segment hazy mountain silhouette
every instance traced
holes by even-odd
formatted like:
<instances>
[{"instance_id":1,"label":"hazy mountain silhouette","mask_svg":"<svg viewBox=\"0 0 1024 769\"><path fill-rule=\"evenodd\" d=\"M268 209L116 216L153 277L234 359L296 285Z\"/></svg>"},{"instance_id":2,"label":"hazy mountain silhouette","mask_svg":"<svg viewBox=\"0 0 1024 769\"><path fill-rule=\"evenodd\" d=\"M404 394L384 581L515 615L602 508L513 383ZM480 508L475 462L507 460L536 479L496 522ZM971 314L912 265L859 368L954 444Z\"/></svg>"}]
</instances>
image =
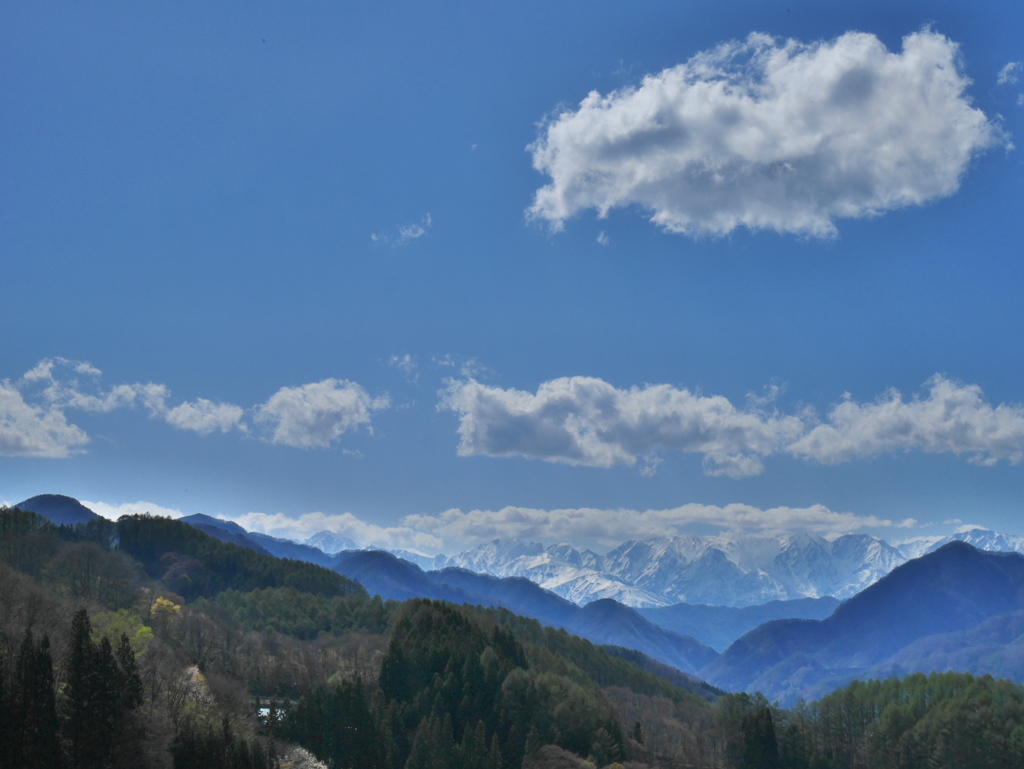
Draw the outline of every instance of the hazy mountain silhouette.
<instances>
[{"instance_id":1,"label":"hazy mountain silhouette","mask_svg":"<svg viewBox=\"0 0 1024 769\"><path fill-rule=\"evenodd\" d=\"M966 543L954 541L929 554L905 564L838 607L831 616L823 620L778 620L769 622L744 635L700 673L712 683L732 691L760 689L772 699L792 695L794 676L799 673L803 689L830 678L842 681L861 676L867 669L885 662L914 642L939 634L954 634L972 629L992 618L1024 609L1024 557L1016 553L993 553L981 551ZM1024 671L1022 667L1014 677L1019 679Z\"/></svg>"},{"instance_id":2,"label":"hazy mountain silhouette","mask_svg":"<svg viewBox=\"0 0 1024 769\"><path fill-rule=\"evenodd\" d=\"M101 517L72 497L55 494L42 494L30 498L14 506L20 509L33 512L45 518L56 525L71 525L87 522Z\"/></svg>"},{"instance_id":3,"label":"hazy mountain silhouette","mask_svg":"<svg viewBox=\"0 0 1024 769\"><path fill-rule=\"evenodd\" d=\"M732 607L682 603L667 607L641 608L637 610L642 616L662 627L683 635L688 635L721 652L743 635L766 622L777 619L826 619L842 602L830 596L820 598L808 598L784 601L774 601L761 605L745 607Z\"/></svg>"}]
</instances>

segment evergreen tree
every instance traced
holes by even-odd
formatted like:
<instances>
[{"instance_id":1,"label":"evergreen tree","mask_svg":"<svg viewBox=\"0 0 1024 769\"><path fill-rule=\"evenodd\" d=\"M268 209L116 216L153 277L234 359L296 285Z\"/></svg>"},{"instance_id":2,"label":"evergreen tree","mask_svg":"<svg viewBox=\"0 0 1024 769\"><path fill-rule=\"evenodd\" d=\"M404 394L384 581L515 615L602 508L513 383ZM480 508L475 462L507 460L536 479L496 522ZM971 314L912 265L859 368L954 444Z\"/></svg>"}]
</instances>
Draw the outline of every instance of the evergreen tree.
<instances>
[{"instance_id":1,"label":"evergreen tree","mask_svg":"<svg viewBox=\"0 0 1024 769\"><path fill-rule=\"evenodd\" d=\"M409 757L405 764L405 769L449 769L439 761L440 748L437 737L437 730L435 726L435 719L426 716L421 722L415 733Z\"/></svg>"},{"instance_id":2,"label":"evergreen tree","mask_svg":"<svg viewBox=\"0 0 1024 769\"><path fill-rule=\"evenodd\" d=\"M503 757L501 752L497 734L492 735L490 748L486 760L486 769L501 769L504 765Z\"/></svg>"},{"instance_id":3,"label":"evergreen tree","mask_svg":"<svg viewBox=\"0 0 1024 769\"><path fill-rule=\"evenodd\" d=\"M6 669L7 665L6 654L3 645L3 639L0 639L0 769L9 769L12 748L11 727L11 720L14 710L8 693Z\"/></svg>"},{"instance_id":4,"label":"evergreen tree","mask_svg":"<svg viewBox=\"0 0 1024 769\"><path fill-rule=\"evenodd\" d=\"M478 720L474 728L465 730L464 737L459 750L464 769L486 769L487 748L486 735L486 727L483 720Z\"/></svg>"},{"instance_id":5,"label":"evergreen tree","mask_svg":"<svg viewBox=\"0 0 1024 769\"><path fill-rule=\"evenodd\" d=\"M26 717L33 725L30 735L31 753L34 757L33 762L36 769L56 769L61 763L59 732L59 722L56 708L53 666L48 635L44 634L35 651L33 662L31 707L26 707Z\"/></svg>"},{"instance_id":6,"label":"evergreen tree","mask_svg":"<svg viewBox=\"0 0 1024 769\"><path fill-rule=\"evenodd\" d=\"M49 648L49 639L45 635L37 644L33 639L31 633L27 628L19 653L12 690L10 695L11 715L9 726L11 730L8 759L13 768L54 769L60 765L59 728L56 711L52 660Z\"/></svg>"},{"instance_id":7,"label":"evergreen tree","mask_svg":"<svg viewBox=\"0 0 1024 769\"><path fill-rule=\"evenodd\" d=\"M92 660L91 624L86 609L81 609L73 616L70 640L65 664L67 681L67 712L66 733L69 743L69 752L73 769L92 769L98 765L103 752L96 739L97 714L94 675Z\"/></svg>"},{"instance_id":8,"label":"evergreen tree","mask_svg":"<svg viewBox=\"0 0 1024 769\"><path fill-rule=\"evenodd\" d=\"M117 650L117 660L120 671L120 703L122 710L129 711L142 705L143 699L143 687L134 651L127 634L122 633Z\"/></svg>"},{"instance_id":9,"label":"evergreen tree","mask_svg":"<svg viewBox=\"0 0 1024 769\"><path fill-rule=\"evenodd\" d=\"M768 706L760 706L743 718L742 726L743 738L743 749L741 769L779 769L779 753L771 710Z\"/></svg>"},{"instance_id":10,"label":"evergreen tree","mask_svg":"<svg viewBox=\"0 0 1024 769\"><path fill-rule=\"evenodd\" d=\"M304 695L296 707L288 713L283 728L285 734L337 769L383 769L387 766L385 740L371 711L362 682L358 678L335 687L320 687Z\"/></svg>"},{"instance_id":11,"label":"evergreen tree","mask_svg":"<svg viewBox=\"0 0 1024 769\"><path fill-rule=\"evenodd\" d=\"M142 703L142 684L131 648L126 635L120 639L117 658L106 635L96 645L91 638L91 624L86 609L81 609L74 615L65 665L67 681L66 694L66 733L72 769L101 769L108 765L117 743L133 738L127 719L130 712Z\"/></svg>"}]
</instances>

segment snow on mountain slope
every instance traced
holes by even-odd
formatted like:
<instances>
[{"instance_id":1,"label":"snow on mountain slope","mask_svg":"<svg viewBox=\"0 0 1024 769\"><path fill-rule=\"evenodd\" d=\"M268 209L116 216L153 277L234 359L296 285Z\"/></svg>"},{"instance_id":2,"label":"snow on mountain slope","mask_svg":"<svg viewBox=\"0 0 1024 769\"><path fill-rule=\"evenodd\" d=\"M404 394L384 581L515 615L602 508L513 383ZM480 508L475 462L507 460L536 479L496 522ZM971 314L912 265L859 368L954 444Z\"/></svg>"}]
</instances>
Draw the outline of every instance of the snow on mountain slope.
<instances>
[{"instance_id":1,"label":"snow on mountain slope","mask_svg":"<svg viewBox=\"0 0 1024 769\"><path fill-rule=\"evenodd\" d=\"M581 606L608 597L634 608L650 608L685 603L732 607L758 606L771 601L831 596L842 601L859 593L907 561L933 551L953 540L964 541L984 550L1024 552L1024 536L1002 534L981 528L967 527L949 536L915 539L895 547L876 537L853 533L830 540L806 531L777 536L704 536L692 535L627 541L603 556L565 543L547 546L517 539L488 541L455 555L426 556L398 551L393 551L428 570L455 567L498 577L523 577Z\"/></svg>"},{"instance_id":2,"label":"snow on mountain slope","mask_svg":"<svg viewBox=\"0 0 1024 769\"><path fill-rule=\"evenodd\" d=\"M581 605L604 598L612 598L630 606L643 607L666 605L663 599L627 582L622 581L600 571L602 557L588 550L580 551L567 544L556 544L546 548L538 543L528 543L517 539L489 541L456 555L438 559L435 568L456 567L500 577L524 577L570 601Z\"/></svg>"},{"instance_id":3,"label":"snow on mountain slope","mask_svg":"<svg viewBox=\"0 0 1024 769\"><path fill-rule=\"evenodd\" d=\"M916 538L898 546L899 553L909 559L916 558L928 553L933 552L951 541L964 541L982 550L990 551L1017 552L1024 554L1024 536L1000 533L981 527L971 527L967 526L950 535L941 537Z\"/></svg>"},{"instance_id":4,"label":"snow on mountain slope","mask_svg":"<svg viewBox=\"0 0 1024 769\"><path fill-rule=\"evenodd\" d=\"M802 532L778 537L756 536L725 537L688 535L623 543L603 557L590 551L579 551L566 543L548 547L515 539L486 542L458 555L436 559L440 566L454 566L497 576L522 576L580 605L604 598L612 598L633 607L665 606L683 602L727 606L750 606L770 601L824 596L851 597L908 559L881 539L864 535L846 535L831 541L814 534Z\"/></svg>"},{"instance_id":5,"label":"snow on mountain slope","mask_svg":"<svg viewBox=\"0 0 1024 769\"><path fill-rule=\"evenodd\" d=\"M317 548L330 555L333 555L344 550L357 549L356 543L349 538L327 530L323 530L307 538L302 544Z\"/></svg>"}]
</instances>

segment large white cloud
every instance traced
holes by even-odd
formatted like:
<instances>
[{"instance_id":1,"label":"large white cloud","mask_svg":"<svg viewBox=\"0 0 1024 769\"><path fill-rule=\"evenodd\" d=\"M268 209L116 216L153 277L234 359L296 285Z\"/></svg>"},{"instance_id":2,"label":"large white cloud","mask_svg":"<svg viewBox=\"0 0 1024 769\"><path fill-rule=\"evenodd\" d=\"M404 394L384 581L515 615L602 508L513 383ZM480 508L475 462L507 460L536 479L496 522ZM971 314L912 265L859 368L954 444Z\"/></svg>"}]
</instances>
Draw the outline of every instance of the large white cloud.
<instances>
[{"instance_id":1,"label":"large white cloud","mask_svg":"<svg viewBox=\"0 0 1024 769\"><path fill-rule=\"evenodd\" d=\"M650 385L621 390L598 378L568 377L542 383L536 393L487 386L472 379L451 381L442 395L441 406L459 414L460 455L519 456L578 465L608 467L618 464L632 465L662 448L702 454L708 474L741 477L762 472L761 457L774 453L800 436L805 426L799 417L778 415L757 409L740 410L722 396L705 396L667 385Z\"/></svg>"},{"instance_id":2,"label":"large white cloud","mask_svg":"<svg viewBox=\"0 0 1024 769\"><path fill-rule=\"evenodd\" d=\"M516 456L577 465L603 467L644 461L646 470L653 471L664 449L703 454L705 473L739 478L763 472L762 458L781 452L829 465L903 450L967 455L973 463L991 465L1003 460L1016 464L1024 463L1024 405L987 403L979 386L956 383L938 374L926 383L927 396L907 399L893 389L876 401L862 404L847 396L821 420L809 409L790 415L766 411L752 398L752 406L741 409L722 396L707 396L662 384L621 390L597 378L575 377L542 382L536 393L486 386L473 379L451 380L441 395L439 407L459 414L460 456Z\"/></svg>"},{"instance_id":3,"label":"large white cloud","mask_svg":"<svg viewBox=\"0 0 1024 769\"><path fill-rule=\"evenodd\" d=\"M564 111L546 123L531 150L534 167L552 180L537 192L529 214L558 226L583 209L594 208L603 216L612 208L637 205L651 212L651 220L669 231L694 235L723 235L739 227L815 236L833 235L837 218L867 216L947 196L956 191L971 157L1002 139L1002 133L964 94L970 81L960 72L957 44L927 28L904 38L902 52L893 54L872 34L849 32L834 40L803 44L756 34L697 55L685 63L644 78L640 86L603 95L592 91L574 111Z\"/></svg>"},{"instance_id":4,"label":"large white cloud","mask_svg":"<svg viewBox=\"0 0 1024 769\"><path fill-rule=\"evenodd\" d=\"M1024 460L1024 406L1012 404L992 405L984 401L981 388L976 385L959 384L937 374L927 384L927 397L915 397L908 401L896 390L891 390L875 402L861 404L848 397L832 409L825 423L817 426L788 448L794 454L829 464L844 462L855 458L899 451L918 450L931 453L967 454L972 462L991 466L1002 459L1018 465Z\"/></svg>"},{"instance_id":5,"label":"large white cloud","mask_svg":"<svg viewBox=\"0 0 1024 769\"><path fill-rule=\"evenodd\" d=\"M297 387L283 387L266 402L256 408L255 417L257 422L268 423L273 426L272 442L300 448L326 448L344 433L370 424L372 412L387 408L391 403L387 396L372 397L358 384L346 380L327 379Z\"/></svg>"},{"instance_id":6,"label":"large white cloud","mask_svg":"<svg viewBox=\"0 0 1024 769\"><path fill-rule=\"evenodd\" d=\"M20 391L8 380L1 380L0 385L0 455L7 456L62 458L79 451L90 439L81 428L68 423L62 411L54 406L43 407L31 405L25 401Z\"/></svg>"}]
</instances>

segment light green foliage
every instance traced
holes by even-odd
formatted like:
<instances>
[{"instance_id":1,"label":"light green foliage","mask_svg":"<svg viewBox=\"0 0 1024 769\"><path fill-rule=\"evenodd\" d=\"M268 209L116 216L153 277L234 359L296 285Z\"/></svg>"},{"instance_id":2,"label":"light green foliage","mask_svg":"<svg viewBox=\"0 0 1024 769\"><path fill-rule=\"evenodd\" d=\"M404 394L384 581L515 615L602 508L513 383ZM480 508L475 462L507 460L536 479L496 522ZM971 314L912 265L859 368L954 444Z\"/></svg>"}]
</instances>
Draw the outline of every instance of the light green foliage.
<instances>
[{"instance_id":1,"label":"light green foliage","mask_svg":"<svg viewBox=\"0 0 1024 769\"><path fill-rule=\"evenodd\" d=\"M108 638L112 645L117 643L122 635L127 636L136 657L141 657L146 651L154 636L152 629L144 624L140 616L127 609L120 609L116 611L103 611L91 616L92 628L92 641L99 642L102 637Z\"/></svg>"}]
</instances>

